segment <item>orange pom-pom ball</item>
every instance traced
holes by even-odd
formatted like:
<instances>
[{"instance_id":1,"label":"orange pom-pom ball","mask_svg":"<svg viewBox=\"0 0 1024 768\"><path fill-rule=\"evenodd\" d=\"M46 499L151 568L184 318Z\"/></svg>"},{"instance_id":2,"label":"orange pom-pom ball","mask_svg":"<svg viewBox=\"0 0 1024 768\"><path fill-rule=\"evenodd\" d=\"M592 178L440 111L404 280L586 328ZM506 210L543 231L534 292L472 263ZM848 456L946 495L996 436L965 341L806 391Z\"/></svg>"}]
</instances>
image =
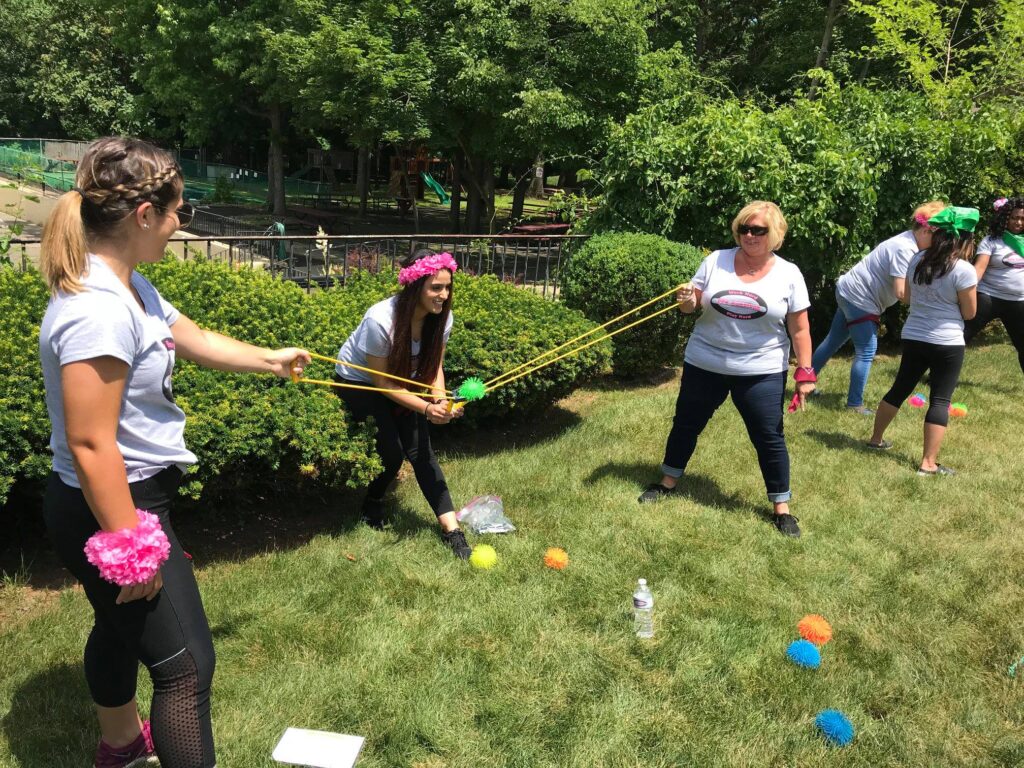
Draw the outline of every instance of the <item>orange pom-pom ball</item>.
<instances>
[{"instance_id":1,"label":"orange pom-pom ball","mask_svg":"<svg viewBox=\"0 0 1024 768\"><path fill-rule=\"evenodd\" d=\"M801 637L819 646L826 644L832 637L832 629L828 621L819 615L812 614L806 616L798 622L798 630Z\"/></svg>"},{"instance_id":2,"label":"orange pom-pom ball","mask_svg":"<svg viewBox=\"0 0 1024 768\"><path fill-rule=\"evenodd\" d=\"M560 548L553 547L546 550L543 560L547 567L559 570L565 569L569 561L566 551Z\"/></svg>"}]
</instances>

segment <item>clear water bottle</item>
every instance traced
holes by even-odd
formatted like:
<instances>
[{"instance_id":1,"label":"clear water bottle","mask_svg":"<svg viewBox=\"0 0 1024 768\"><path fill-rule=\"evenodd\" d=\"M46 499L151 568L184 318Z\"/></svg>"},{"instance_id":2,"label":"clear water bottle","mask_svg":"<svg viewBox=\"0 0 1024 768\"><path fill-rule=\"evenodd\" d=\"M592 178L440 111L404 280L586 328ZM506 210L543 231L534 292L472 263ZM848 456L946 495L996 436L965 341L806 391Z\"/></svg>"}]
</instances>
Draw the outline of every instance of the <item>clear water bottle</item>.
<instances>
[{"instance_id":1,"label":"clear water bottle","mask_svg":"<svg viewBox=\"0 0 1024 768\"><path fill-rule=\"evenodd\" d=\"M634 629L637 637L645 639L654 638L653 616L654 598L647 584L646 579L640 578L633 596Z\"/></svg>"}]
</instances>

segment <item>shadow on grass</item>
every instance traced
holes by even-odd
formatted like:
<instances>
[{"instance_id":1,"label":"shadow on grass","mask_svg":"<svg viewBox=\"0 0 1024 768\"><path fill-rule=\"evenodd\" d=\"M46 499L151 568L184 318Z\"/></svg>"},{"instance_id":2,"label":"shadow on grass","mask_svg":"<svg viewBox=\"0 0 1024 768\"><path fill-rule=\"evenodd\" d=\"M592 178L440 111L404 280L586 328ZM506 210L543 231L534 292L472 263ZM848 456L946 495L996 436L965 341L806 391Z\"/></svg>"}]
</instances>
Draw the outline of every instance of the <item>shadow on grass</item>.
<instances>
[{"instance_id":1,"label":"shadow on grass","mask_svg":"<svg viewBox=\"0 0 1024 768\"><path fill-rule=\"evenodd\" d=\"M464 428L457 425L452 428L443 427L431 429L431 442L443 462L445 454L456 456L481 457L515 448L532 446L559 438L566 432L582 422L581 415L555 404L530 420L511 423L496 422L476 429Z\"/></svg>"},{"instance_id":2,"label":"shadow on grass","mask_svg":"<svg viewBox=\"0 0 1024 768\"><path fill-rule=\"evenodd\" d=\"M81 666L62 664L38 673L24 682L14 691L9 710L3 717L2 725L7 743L17 765L23 768L54 768L58 766L75 766L89 764L98 734L95 712L85 681Z\"/></svg>"},{"instance_id":3,"label":"shadow on grass","mask_svg":"<svg viewBox=\"0 0 1024 768\"><path fill-rule=\"evenodd\" d=\"M808 430L803 434L819 442L826 447L832 449L855 451L865 455L882 457L901 465L914 465L916 459L900 451L893 449L882 451L869 449L866 445L866 439L858 438L844 432L828 432L820 430Z\"/></svg>"},{"instance_id":4,"label":"shadow on grass","mask_svg":"<svg viewBox=\"0 0 1024 768\"><path fill-rule=\"evenodd\" d=\"M764 516L765 508L750 503L740 495L735 493L730 494L723 491L716 481L703 475L686 474L679 483L675 496L687 498L703 506L718 508L730 511ZM588 483L598 482L607 477L635 483L638 496L649 483L660 480L660 474L656 465L645 463L628 463L612 462L603 465L594 470L588 478ZM667 496L663 501L670 501L674 496Z\"/></svg>"}]
</instances>

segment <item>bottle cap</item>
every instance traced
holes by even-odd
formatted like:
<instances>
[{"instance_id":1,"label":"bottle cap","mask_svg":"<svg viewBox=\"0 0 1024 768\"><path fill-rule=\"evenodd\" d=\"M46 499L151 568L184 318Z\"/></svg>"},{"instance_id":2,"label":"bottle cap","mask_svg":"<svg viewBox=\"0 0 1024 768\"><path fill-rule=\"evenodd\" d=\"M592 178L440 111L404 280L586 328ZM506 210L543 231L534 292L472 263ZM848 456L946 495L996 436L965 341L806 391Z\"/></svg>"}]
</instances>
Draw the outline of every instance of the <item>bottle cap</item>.
<instances>
[{"instance_id":1,"label":"bottle cap","mask_svg":"<svg viewBox=\"0 0 1024 768\"><path fill-rule=\"evenodd\" d=\"M638 584L641 585L646 585L647 583L646 579L642 578L638 579Z\"/></svg>"}]
</instances>

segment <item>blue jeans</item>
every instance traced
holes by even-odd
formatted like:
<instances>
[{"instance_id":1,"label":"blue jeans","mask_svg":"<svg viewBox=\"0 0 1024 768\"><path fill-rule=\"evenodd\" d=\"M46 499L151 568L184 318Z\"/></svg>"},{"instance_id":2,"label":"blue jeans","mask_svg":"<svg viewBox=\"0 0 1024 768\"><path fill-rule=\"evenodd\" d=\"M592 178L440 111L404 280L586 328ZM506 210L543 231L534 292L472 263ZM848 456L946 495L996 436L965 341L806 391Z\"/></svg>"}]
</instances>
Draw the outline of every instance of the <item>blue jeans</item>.
<instances>
[{"instance_id":1,"label":"blue jeans","mask_svg":"<svg viewBox=\"0 0 1024 768\"><path fill-rule=\"evenodd\" d=\"M787 372L748 376L717 374L684 362L683 374L672 427L667 441L662 473L670 477L681 477L696 447L697 439L714 413L730 394L744 422L756 452L769 499L772 503L788 501L791 497L789 458L783 432L783 407Z\"/></svg>"},{"instance_id":2,"label":"blue jeans","mask_svg":"<svg viewBox=\"0 0 1024 768\"><path fill-rule=\"evenodd\" d=\"M852 337L855 352L851 368L847 402L847 407L860 407L864 405L864 393L871 367L877 348L878 326L876 322L868 320L849 325L851 321L857 320L873 313L853 305L837 294L838 307L828 334L813 354L812 366L819 375L829 360Z\"/></svg>"}]
</instances>

